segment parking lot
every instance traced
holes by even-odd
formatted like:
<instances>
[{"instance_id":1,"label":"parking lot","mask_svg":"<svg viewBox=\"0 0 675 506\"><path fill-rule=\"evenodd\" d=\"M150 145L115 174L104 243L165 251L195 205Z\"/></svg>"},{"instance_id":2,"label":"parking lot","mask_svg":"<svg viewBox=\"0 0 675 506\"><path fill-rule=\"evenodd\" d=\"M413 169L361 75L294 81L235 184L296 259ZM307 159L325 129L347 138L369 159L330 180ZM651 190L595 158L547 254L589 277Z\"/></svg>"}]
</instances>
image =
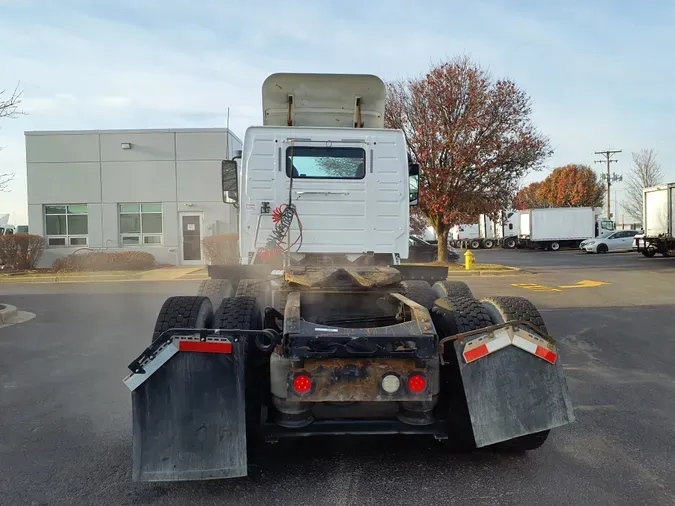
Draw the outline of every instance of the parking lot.
<instances>
[{"instance_id":1,"label":"parking lot","mask_svg":"<svg viewBox=\"0 0 675 506\"><path fill-rule=\"evenodd\" d=\"M484 504L649 505L675 504L673 466L675 423L675 291L675 258L645 258L636 254L585 255L575 252L512 251L496 250L474 252L479 262L514 265L537 273L506 276L464 278L477 297L492 295L520 295L530 298L541 310L550 333L558 339L577 419L574 424L555 430L543 448L525 455L509 456L488 453L448 454L432 439L421 437L379 437L285 441L270 447L249 478L196 483L140 484L131 482L131 425L129 392L122 383L127 364L149 343L156 313L167 295L196 294L198 281L82 284L0 284L0 300L37 314L30 322L0 329L0 503L10 505L36 504L100 505L261 505L348 505Z\"/></svg>"}]
</instances>

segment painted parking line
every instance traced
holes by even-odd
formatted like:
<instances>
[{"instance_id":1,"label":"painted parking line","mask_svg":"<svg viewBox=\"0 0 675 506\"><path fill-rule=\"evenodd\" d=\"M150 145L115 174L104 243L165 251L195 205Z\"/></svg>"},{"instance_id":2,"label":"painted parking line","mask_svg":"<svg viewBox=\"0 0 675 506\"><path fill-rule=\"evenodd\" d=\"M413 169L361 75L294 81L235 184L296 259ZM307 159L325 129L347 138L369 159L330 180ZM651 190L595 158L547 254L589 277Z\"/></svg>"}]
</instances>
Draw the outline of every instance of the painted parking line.
<instances>
[{"instance_id":1,"label":"painted parking line","mask_svg":"<svg viewBox=\"0 0 675 506\"><path fill-rule=\"evenodd\" d=\"M601 286L605 285L609 285L611 283L598 281L588 280L582 280L573 285L565 285L558 287L563 289L578 288L589 288Z\"/></svg>"},{"instance_id":2,"label":"painted parking line","mask_svg":"<svg viewBox=\"0 0 675 506\"><path fill-rule=\"evenodd\" d=\"M542 292L559 292L563 290L557 288L539 284L533 283L516 283L510 285L512 286L528 290Z\"/></svg>"},{"instance_id":3,"label":"painted parking line","mask_svg":"<svg viewBox=\"0 0 675 506\"><path fill-rule=\"evenodd\" d=\"M611 284L608 282L597 281L591 280L583 280L571 285L566 285L550 286L533 283L517 283L511 284L511 286L537 292L561 292L566 289L589 288L593 288Z\"/></svg>"}]
</instances>

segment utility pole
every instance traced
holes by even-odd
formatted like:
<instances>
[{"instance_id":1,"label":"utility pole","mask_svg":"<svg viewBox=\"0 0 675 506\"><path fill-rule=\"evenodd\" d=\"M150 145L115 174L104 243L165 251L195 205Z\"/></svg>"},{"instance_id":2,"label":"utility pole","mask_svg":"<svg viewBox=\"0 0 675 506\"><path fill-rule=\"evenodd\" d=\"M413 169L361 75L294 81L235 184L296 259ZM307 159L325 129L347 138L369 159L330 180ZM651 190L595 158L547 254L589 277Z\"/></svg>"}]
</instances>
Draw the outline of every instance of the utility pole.
<instances>
[{"instance_id":1,"label":"utility pole","mask_svg":"<svg viewBox=\"0 0 675 506\"><path fill-rule=\"evenodd\" d=\"M607 219L611 220L611 196L610 189L612 183L622 181L622 176L615 174L617 173L611 174L610 165L613 162L617 162L617 160L611 158L612 154L621 153L621 150L608 150L604 151L596 151L595 154L603 155L605 160L595 160L595 163L606 163L606 174L601 174L601 179L606 180L607 188Z\"/></svg>"}]
</instances>

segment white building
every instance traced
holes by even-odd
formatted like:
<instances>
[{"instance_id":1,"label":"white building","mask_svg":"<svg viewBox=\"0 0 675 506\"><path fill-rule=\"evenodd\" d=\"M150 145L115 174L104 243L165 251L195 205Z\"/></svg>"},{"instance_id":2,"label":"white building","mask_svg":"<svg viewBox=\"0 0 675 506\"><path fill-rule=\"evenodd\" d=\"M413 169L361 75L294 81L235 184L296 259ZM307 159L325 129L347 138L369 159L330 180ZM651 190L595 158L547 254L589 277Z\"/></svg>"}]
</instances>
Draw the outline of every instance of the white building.
<instances>
[{"instance_id":1,"label":"white building","mask_svg":"<svg viewBox=\"0 0 675 506\"><path fill-rule=\"evenodd\" d=\"M223 203L221 180L221 161L232 157L242 146L241 140L226 129L174 129L168 130L138 130L25 132L26 147L29 232L46 237L46 248L40 266L50 266L56 258L70 254L80 248L146 251L154 255L159 264L185 265L206 263L200 244L204 236L237 231L236 210L232 205Z\"/></svg>"}]
</instances>

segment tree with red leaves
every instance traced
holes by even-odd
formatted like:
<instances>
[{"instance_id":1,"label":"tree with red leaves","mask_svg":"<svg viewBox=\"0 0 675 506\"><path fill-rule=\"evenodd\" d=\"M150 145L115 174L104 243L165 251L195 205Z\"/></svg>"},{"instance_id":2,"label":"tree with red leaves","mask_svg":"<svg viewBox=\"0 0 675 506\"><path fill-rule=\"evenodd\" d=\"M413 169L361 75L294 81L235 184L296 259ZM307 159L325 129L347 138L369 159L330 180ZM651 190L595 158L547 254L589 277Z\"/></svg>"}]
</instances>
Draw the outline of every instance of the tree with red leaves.
<instances>
[{"instance_id":1,"label":"tree with red leaves","mask_svg":"<svg viewBox=\"0 0 675 506\"><path fill-rule=\"evenodd\" d=\"M539 186L536 195L539 200L546 202L547 207L602 207L605 193L605 188L595 172L589 166L577 164L570 164L554 169Z\"/></svg>"},{"instance_id":2,"label":"tree with red leaves","mask_svg":"<svg viewBox=\"0 0 675 506\"><path fill-rule=\"evenodd\" d=\"M538 192L544 182L533 182L519 191L516 195L513 202L513 208L517 210L521 210L537 208L549 207L547 201L538 196Z\"/></svg>"},{"instance_id":3,"label":"tree with red leaves","mask_svg":"<svg viewBox=\"0 0 675 506\"><path fill-rule=\"evenodd\" d=\"M420 165L420 210L433 226L438 238L438 260L447 260L447 238L450 226L470 222L480 213L493 214L510 206L517 190L518 181L530 171L540 168L542 162L550 153L548 139L539 133L532 124L530 98L511 81L504 79L494 80L488 72L472 62L468 57L460 57L434 66L424 76L388 83L385 122L387 128L403 129L412 158Z\"/></svg>"}]
</instances>

